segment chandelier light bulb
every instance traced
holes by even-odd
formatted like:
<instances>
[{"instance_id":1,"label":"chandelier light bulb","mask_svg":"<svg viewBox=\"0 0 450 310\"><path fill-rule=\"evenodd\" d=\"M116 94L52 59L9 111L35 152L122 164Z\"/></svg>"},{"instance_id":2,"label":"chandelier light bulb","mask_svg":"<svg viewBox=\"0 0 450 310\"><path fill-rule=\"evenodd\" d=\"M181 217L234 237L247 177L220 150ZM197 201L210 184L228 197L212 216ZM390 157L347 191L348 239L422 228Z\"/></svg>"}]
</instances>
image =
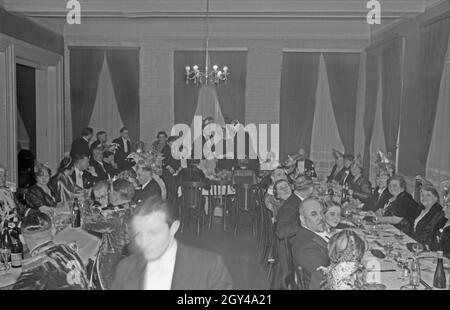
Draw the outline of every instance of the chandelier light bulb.
<instances>
[{"instance_id":1,"label":"chandelier light bulb","mask_svg":"<svg viewBox=\"0 0 450 310\"><path fill-rule=\"evenodd\" d=\"M222 75L222 71L218 71L217 75L220 77Z\"/></svg>"},{"instance_id":2,"label":"chandelier light bulb","mask_svg":"<svg viewBox=\"0 0 450 310\"><path fill-rule=\"evenodd\" d=\"M213 68L214 71L217 71L218 67L217 65L214 65Z\"/></svg>"},{"instance_id":3,"label":"chandelier light bulb","mask_svg":"<svg viewBox=\"0 0 450 310\"><path fill-rule=\"evenodd\" d=\"M186 68L185 68L188 73L190 70L190 66L186 66Z\"/></svg>"},{"instance_id":4,"label":"chandelier light bulb","mask_svg":"<svg viewBox=\"0 0 450 310\"><path fill-rule=\"evenodd\" d=\"M227 65L226 67L225 65L223 68L224 73L227 73L228 69Z\"/></svg>"},{"instance_id":5,"label":"chandelier light bulb","mask_svg":"<svg viewBox=\"0 0 450 310\"><path fill-rule=\"evenodd\" d=\"M198 71L198 66L196 65L193 66L194 71Z\"/></svg>"}]
</instances>

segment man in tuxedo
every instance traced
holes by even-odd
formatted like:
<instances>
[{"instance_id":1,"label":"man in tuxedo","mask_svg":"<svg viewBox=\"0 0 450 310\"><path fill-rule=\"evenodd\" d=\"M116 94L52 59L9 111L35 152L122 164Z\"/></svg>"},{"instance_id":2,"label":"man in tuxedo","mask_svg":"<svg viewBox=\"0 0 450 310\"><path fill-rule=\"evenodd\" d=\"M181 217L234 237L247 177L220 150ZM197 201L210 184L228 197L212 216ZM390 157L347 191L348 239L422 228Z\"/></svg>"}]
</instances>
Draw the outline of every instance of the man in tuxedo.
<instances>
[{"instance_id":1,"label":"man in tuxedo","mask_svg":"<svg viewBox=\"0 0 450 310\"><path fill-rule=\"evenodd\" d=\"M134 234L133 253L118 264L112 286L112 290L219 290L232 289L232 280L222 257L214 253L185 245L176 239L175 235L181 223L176 219L176 212L169 202L164 202L156 197L152 197L138 206L131 222L131 227Z\"/></svg>"},{"instance_id":2,"label":"man in tuxedo","mask_svg":"<svg viewBox=\"0 0 450 310\"><path fill-rule=\"evenodd\" d=\"M92 158L91 156L90 164L94 169L97 176L94 181L97 182L108 179L109 175L103 162L103 154L102 147L100 146L94 149L93 148Z\"/></svg>"},{"instance_id":3,"label":"man in tuxedo","mask_svg":"<svg viewBox=\"0 0 450 310\"><path fill-rule=\"evenodd\" d=\"M103 149L104 148L107 142L107 133L104 131L100 131L96 133L97 140L92 143L90 149L92 154L94 149L100 146Z\"/></svg>"},{"instance_id":4,"label":"man in tuxedo","mask_svg":"<svg viewBox=\"0 0 450 310\"><path fill-rule=\"evenodd\" d=\"M167 187L167 194L169 199L173 199L176 195L177 186L178 182L178 178L177 176L181 165L181 161L174 158L172 154L172 146L173 142L179 138L175 136L172 136L167 139L167 144L163 147L162 152L164 158L163 161L163 172L162 177Z\"/></svg>"},{"instance_id":5,"label":"man in tuxedo","mask_svg":"<svg viewBox=\"0 0 450 310\"><path fill-rule=\"evenodd\" d=\"M89 189L94 185L96 176L94 169L89 167L89 159L87 155L81 154L83 155L77 154L72 157L74 164L74 171L71 176L72 180L77 187L81 189Z\"/></svg>"},{"instance_id":6,"label":"man in tuxedo","mask_svg":"<svg viewBox=\"0 0 450 310\"><path fill-rule=\"evenodd\" d=\"M158 184L153 177L153 173L151 167L147 167L139 165L138 164L136 172L137 176L137 180L141 186L141 189L136 192L134 199L135 202L138 203L145 201L152 196L157 196L161 198L161 188Z\"/></svg>"},{"instance_id":7,"label":"man in tuxedo","mask_svg":"<svg viewBox=\"0 0 450 310\"><path fill-rule=\"evenodd\" d=\"M110 151L104 151L103 154L103 165L107 173L112 177L113 177L119 173L119 170L116 163L114 161L114 153L113 153Z\"/></svg>"},{"instance_id":8,"label":"man in tuxedo","mask_svg":"<svg viewBox=\"0 0 450 310\"><path fill-rule=\"evenodd\" d=\"M298 149L297 160L296 166L297 164L297 169L298 173L302 174L306 172L307 171L313 171L314 169L314 165L313 161L312 161L306 157L306 153L304 149L302 148Z\"/></svg>"},{"instance_id":9,"label":"man in tuxedo","mask_svg":"<svg viewBox=\"0 0 450 310\"><path fill-rule=\"evenodd\" d=\"M392 194L389 192L387 184L388 183L389 175L388 171L384 169L379 171L376 177L376 186L372 194L372 199L370 203L363 206L363 211L376 211L384 208L384 207L392 197Z\"/></svg>"},{"instance_id":10,"label":"man in tuxedo","mask_svg":"<svg viewBox=\"0 0 450 310\"><path fill-rule=\"evenodd\" d=\"M115 154L115 161L118 165L120 170L124 170L129 168L126 161L127 156L131 153L131 141L129 137L129 132L127 128L123 127L120 131L120 137L116 138L113 142L113 143L117 143L119 146Z\"/></svg>"},{"instance_id":11,"label":"man in tuxedo","mask_svg":"<svg viewBox=\"0 0 450 310\"><path fill-rule=\"evenodd\" d=\"M292 241L292 253L295 265L302 267L304 273L307 286L312 290L318 290L324 274L316 269L321 266L326 267L330 264L328 253L328 242L329 238L325 231L325 226L323 218L323 208L322 204L318 199L310 198L302 202L299 210L301 225L295 237Z\"/></svg>"},{"instance_id":12,"label":"man in tuxedo","mask_svg":"<svg viewBox=\"0 0 450 310\"><path fill-rule=\"evenodd\" d=\"M278 211L276 219L276 233L279 239L289 238L296 234L297 231L300 226L299 217L299 206L301 202L308 198L313 194L314 190L314 184L311 178L307 176L303 175L299 175L294 181L294 190L290 197L283 203Z\"/></svg>"},{"instance_id":13,"label":"man in tuxedo","mask_svg":"<svg viewBox=\"0 0 450 310\"><path fill-rule=\"evenodd\" d=\"M85 127L82 131L81 133L81 137L76 138L73 142L71 147L70 156L73 157L77 154L80 155L85 155L90 156L91 152L90 153L89 142L92 138L93 134L93 129L89 127Z\"/></svg>"},{"instance_id":14,"label":"man in tuxedo","mask_svg":"<svg viewBox=\"0 0 450 310\"><path fill-rule=\"evenodd\" d=\"M290 197L282 204L276 216L276 223L275 232L277 237L276 242L278 257L278 262L275 269L274 284L276 290L281 286L281 281L283 276L289 269L289 262L288 257L289 253L286 252L286 242L290 244L292 239L300 228L299 211L299 207L302 202L313 194L314 190L314 185L312 180L310 177L303 175L299 175L294 181L294 190Z\"/></svg>"}]
</instances>

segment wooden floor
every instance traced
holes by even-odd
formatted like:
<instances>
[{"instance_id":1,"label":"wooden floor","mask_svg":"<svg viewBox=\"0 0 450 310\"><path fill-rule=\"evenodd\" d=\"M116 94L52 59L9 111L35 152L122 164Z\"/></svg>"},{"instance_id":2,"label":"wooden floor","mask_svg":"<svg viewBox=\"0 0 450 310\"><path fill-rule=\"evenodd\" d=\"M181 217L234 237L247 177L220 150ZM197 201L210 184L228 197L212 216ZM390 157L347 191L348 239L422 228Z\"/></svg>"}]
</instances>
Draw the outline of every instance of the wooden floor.
<instances>
[{"instance_id":1,"label":"wooden floor","mask_svg":"<svg viewBox=\"0 0 450 310\"><path fill-rule=\"evenodd\" d=\"M183 233L177 233L177 239L189 245L221 254L224 258L234 283L234 289L242 290L244 289L248 290L253 289L258 290L263 290L268 289L268 285L265 272L261 266L257 249L256 238L252 234L249 228L243 227L235 237L231 228L224 232L222 227L221 218L215 218L212 229L210 231L206 228L199 236L195 235L193 225L185 229Z\"/></svg>"}]
</instances>

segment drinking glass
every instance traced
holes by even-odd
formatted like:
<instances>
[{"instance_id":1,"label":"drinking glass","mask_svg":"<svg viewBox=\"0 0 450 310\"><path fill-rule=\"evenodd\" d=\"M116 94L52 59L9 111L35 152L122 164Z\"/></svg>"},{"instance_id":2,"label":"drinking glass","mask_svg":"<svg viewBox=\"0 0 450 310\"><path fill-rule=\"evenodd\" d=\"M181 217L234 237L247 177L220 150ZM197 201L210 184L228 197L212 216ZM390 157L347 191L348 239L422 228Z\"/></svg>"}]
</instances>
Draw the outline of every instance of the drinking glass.
<instances>
[{"instance_id":1,"label":"drinking glass","mask_svg":"<svg viewBox=\"0 0 450 310\"><path fill-rule=\"evenodd\" d=\"M10 249L6 249L2 248L1 250L0 248L0 270L2 271L6 271L10 269L9 260L10 255L11 253Z\"/></svg>"}]
</instances>

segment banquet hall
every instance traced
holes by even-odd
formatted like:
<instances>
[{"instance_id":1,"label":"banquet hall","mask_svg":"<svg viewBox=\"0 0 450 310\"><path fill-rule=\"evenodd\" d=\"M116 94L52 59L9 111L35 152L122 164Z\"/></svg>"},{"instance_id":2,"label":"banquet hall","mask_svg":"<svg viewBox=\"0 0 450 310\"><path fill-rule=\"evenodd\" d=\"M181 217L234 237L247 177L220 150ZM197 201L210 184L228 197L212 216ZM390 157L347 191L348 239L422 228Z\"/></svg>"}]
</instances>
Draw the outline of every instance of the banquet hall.
<instances>
[{"instance_id":1,"label":"banquet hall","mask_svg":"<svg viewBox=\"0 0 450 310\"><path fill-rule=\"evenodd\" d=\"M13 0L0 0L0 233L0 290L341 290L450 290L450 0Z\"/></svg>"}]
</instances>

